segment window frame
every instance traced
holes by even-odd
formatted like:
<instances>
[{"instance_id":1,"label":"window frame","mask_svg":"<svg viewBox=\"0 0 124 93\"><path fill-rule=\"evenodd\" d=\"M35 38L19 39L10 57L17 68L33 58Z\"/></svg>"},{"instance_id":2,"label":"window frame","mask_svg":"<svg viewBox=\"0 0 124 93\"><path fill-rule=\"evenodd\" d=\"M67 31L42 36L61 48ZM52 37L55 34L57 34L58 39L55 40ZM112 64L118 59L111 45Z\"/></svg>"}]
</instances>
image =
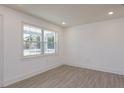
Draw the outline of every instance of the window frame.
<instances>
[{"instance_id":1,"label":"window frame","mask_svg":"<svg viewBox=\"0 0 124 93\"><path fill-rule=\"evenodd\" d=\"M59 54L59 32L51 29L46 28L32 24L24 22L22 22L21 30L22 34L21 32L22 35L21 36L22 40L21 38L22 42L21 40L22 44L21 42L22 49L21 50L21 54L23 58L31 58L45 56L54 56L55 54L55 56ZM41 30L42 35L41 38L42 36L41 42L42 40L42 45L41 54L30 55L24 56L24 40L23 36L24 32L24 25L30 26L38 28L42 29ZM52 31L50 32L55 32L55 36L57 40L56 42L55 49L55 53L45 53L44 50L44 32L45 30Z\"/></svg>"},{"instance_id":2,"label":"window frame","mask_svg":"<svg viewBox=\"0 0 124 93\"><path fill-rule=\"evenodd\" d=\"M44 55L52 55L58 53L59 42L58 44L59 40L58 37L59 39L58 35L58 32L54 31L53 31L46 29L44 29L43 34L44 34L45 30L47 31L54 32L55 32L55 43L54 41L55 47L55 53L45 53L45 50L43 49L43 56ZM47 43L48 42L44 42L44 35L43 36L43 44L44 43ZM43 45L43 46L44 49L44 44ZM56 39L57 39L57 40L56 41Z\"/></svg>"}]
</instances>

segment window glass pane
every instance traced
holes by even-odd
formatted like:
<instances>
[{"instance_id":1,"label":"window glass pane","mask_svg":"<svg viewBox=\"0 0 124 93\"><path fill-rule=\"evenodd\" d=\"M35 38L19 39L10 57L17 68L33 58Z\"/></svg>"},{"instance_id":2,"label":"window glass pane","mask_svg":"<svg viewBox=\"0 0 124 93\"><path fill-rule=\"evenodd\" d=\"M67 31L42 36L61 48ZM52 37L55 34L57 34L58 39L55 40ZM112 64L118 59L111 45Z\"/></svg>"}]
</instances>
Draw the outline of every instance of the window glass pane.
<instances>
[{"instance_id":1,"label":"window glass pane","mask_svg":"<svg viewBox=\"0 0 124 93\"><path fill-rule=\"evenodd\" d=\"M35 41L35 43L33 42L31 43L30 44L30 48L29 52L30 50L30 55L42 54L41 53L41 48L40 43L36 43Z\"/></svg>"},{"instance_id":2,"label":"window glass pane","mask_svg":"<svg viewBox=\"0 0 124 93\"><path fill-rule=\"evenodd\" d=\"M24 42L24 48L25 46L24 52L24 56L30 55L34 55L41 54L42 53L41 48L41 43L36 43L28 42Z\"/></svg>"},{"instance_id":3,"label":"window glass pane","mask_svg":"<svg viewBox=\"0 0 124 93\"><path fill-rule=\"evenodd\" d=\"M30 47L30 43L28 41L24 41L24 48L23 53L24 51L24 56L30 55L30 51L29 53Z\"/></svg>"},{"instance_id":4,"label":"window glass pane","mask_svg":"<svg viewBox=\"0 0 124 93\"><path fill-rule=\"evenodd\" d=\"M42 33L41 29L29 26L25 25L24 28L23 38L24 42L24 53L23 51L24 56L37 55L42 53L42 50L41 52L42 48L42 44L41 46L42 42Z\"/></svg>"},{"instance_id":5,"label":"window glass pane","mask_svg":"<svg viewBox=\"0 0 124 93\"><path fill-rule=\"evenodd\" d=\"M45 30L44 33L44 53L55 53L56 39L55 41L56 37L56 33L51 31Z\"/></svg>"},{"instance_id":6,"label":"window glass pane","mask_svg":"<svg viewBox=\"0 0 124 93\"><path fill-rule=\"evenodd\" d=\"M30 40L33 42L40 42L41 40L41 34L37 35L35 34L30 34Z\"/></svg>"}]
</instances>

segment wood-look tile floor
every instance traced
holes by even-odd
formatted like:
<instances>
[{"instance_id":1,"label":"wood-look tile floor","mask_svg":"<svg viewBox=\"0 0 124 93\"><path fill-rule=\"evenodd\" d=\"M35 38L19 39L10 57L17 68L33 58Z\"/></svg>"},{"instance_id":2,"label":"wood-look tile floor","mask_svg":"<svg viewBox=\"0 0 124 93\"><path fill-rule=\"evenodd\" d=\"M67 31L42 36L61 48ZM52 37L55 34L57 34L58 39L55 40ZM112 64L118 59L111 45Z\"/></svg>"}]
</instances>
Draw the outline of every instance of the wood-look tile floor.
<instances>
[{"instance_id":1,"label":"wood-look tile floor","mask_svg":"<svg viewBox=\"0 0 124 93\"><path fill-rule=\"evenodd\" d=\"M118 75L104 72L98 71L87 69L86 69L75 67L63 65L64 66L59 67L43 73L25 80L21 81L11 85L7 86L9 88L124 88L124 76L122 75Z\"/></svg>"}]
</instances>

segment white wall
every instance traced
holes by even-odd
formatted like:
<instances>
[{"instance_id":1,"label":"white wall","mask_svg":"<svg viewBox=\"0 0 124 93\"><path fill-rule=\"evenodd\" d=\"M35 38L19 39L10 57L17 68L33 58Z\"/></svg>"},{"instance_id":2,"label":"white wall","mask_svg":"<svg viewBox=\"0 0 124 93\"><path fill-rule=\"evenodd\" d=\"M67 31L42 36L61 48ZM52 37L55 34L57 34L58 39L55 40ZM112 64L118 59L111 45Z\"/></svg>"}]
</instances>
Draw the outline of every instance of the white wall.
<instances>
[{"instance_id":1,"label":"white wall","mask_svg":"<svg viewBox=\"0 0 124 93\"><path fill-rule=\"evenodd\" d=\"M62 57L62 47L59 47L59 53L58 55L48 56L43 56L26 59L25 59L21 56L22 48L22 30L21 25L22 27L22 21L28 23L43 27L55 30L59 32L59 37L60 43L59 41L59 46L63 46L61 45L62 41L62 31L63 29L57 26L46 22L42 20L38 19L35 18L18 12L2 6L0 6L0 16L1 14L4 18L3 19L4 24L3 22L4 40L4 77L4 86L8 85L9 84L13 83L19 80L24 79L31 76L45 71L49 69L51 69L62 64L61 55Z\"/></svg>"},{"instance_id":2,"label":"white wall","mask_svg":"<svg viewBox=\"0 0 124 93\"><path fill-rule=\"evenodd\" d=\"M81 25L74 27L69 28L64 31L64 40L65 44L64 50L65 60L65 64L87 68L99 70L107 72L110 72L124 75L124 18L120 18L120 19L111 20L100 22L93 23L91 24Z\"/></svg>"},{"instance_id":3,"label":"white wall","mask_svg":"<svg viewBox=\"0 0 124 93\"><path fill-rule=\"evenodd\" d=\"M2 16L0 16L0 87L2 87L2 79L3 67L2 68L3 62L3 46L2 33Z\"/></svg>"}]
</instances>

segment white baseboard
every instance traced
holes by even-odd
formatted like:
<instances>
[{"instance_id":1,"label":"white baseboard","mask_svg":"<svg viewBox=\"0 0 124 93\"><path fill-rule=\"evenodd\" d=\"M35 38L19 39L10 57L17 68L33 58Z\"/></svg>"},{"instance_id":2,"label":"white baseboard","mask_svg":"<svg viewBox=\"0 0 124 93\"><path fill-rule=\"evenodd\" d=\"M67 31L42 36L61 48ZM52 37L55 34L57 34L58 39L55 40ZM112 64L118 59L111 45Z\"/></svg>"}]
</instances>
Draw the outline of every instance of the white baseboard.
<instances>
[{"instance_id":1,"label":"white baseboard","mask_svg":"<svg viewBox=\"0 0 124 93\"><path fill-rule=\"evenodd\" d=\"M31 77L42 73L57 67L61 66L63 64L56 64L58 65L54 65L41 70L32 72L33 73L29 73L25 75L18 76L10 80L7 80L3 82L3 87L5 87L9 85L17 82Z\"/></svg>"},{"instance_id":2,"label":"white baseboard","mask_svg":"<svg viewBox=\"0 0 124 93\"><path fill-rule=\"evenodd\" d=\"M110 69L108 68L97 66L89 66L76 64L70 63L69 63L65 64L65 65L77 67L89 69L94 70L105 72L112 73L113 74L124 75L124 72L121 70Z\"/></svg>"}]
</instances>

